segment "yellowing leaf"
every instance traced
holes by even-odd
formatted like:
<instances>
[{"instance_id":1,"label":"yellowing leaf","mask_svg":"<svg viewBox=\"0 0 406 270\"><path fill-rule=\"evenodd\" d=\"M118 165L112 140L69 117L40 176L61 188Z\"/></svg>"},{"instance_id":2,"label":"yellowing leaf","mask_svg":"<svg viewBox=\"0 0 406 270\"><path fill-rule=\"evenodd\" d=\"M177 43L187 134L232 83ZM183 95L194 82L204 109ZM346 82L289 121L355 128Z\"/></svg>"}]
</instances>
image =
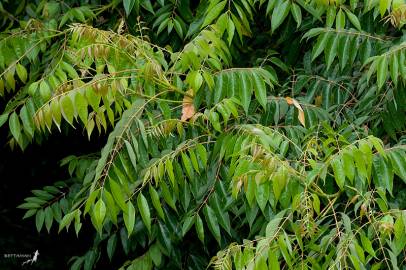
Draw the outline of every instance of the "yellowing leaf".
<instances>
[{"instance_id":1,"label":"yellowing leaf","mask_svg":"<svg viewBox=\"0 0 406 270\"><path fill-rule=\"evenodd\" d=\"M319 95L315 98L315 106L320 107L322 103L322 97L323 96Z\"/></svg>"},{"instance_id":2,"label":"yellowing leaf","mask_svg":"<svg viewBox=\"0 0 406 270\"><path fill-rule=\"evenodd\" d=\"M298 101L292 98L288 97L285 98L285 99L288 104L288 105L292 105L296 107L297 108L299 112L298 115L298 119L301 124L305 127L305 117L304 112L301 106Z\"/></svg>"}]
</instances>

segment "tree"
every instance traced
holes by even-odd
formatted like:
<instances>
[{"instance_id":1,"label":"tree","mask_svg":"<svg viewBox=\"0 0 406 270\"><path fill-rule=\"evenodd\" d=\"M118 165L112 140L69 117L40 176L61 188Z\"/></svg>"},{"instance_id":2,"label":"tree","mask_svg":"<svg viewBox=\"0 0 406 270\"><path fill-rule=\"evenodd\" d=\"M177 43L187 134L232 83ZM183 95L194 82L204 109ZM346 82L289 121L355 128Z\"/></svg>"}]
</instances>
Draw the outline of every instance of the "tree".
<instances>
[{"instance_id":1,"label":"tree","mask_svg":"<svg viewBox=\"0 0 406 270\"><path fill-rule=\"evenodd\" d=\"M0 37L0 93L7 103L0 117L0 127L9 129L9 147L25 149L32 143L45 143L48 136L69 129L82 129L91 144L98 140L97 132L109 134L107 142L100 152L67 157L61 161L72 177L35 191L18 207L27 210L23 218L34 217L38 231L56 226L60 230L73 229L79 237L82 223L90 220L95 229L93 247L86 253L72 259L71 269L92 269L101 256L125 256L121 269L203 269L209 265L219 269L343 269L398 269L405 266L406 216L404 199L406 176L405 133L406 91L406 45L403 30L406 6L402 1L376 1L228 0L174 1L127 0L101 1L69 0L63 2L39 0L0 5L3 16Z\"/></svg>"}]
</instances>

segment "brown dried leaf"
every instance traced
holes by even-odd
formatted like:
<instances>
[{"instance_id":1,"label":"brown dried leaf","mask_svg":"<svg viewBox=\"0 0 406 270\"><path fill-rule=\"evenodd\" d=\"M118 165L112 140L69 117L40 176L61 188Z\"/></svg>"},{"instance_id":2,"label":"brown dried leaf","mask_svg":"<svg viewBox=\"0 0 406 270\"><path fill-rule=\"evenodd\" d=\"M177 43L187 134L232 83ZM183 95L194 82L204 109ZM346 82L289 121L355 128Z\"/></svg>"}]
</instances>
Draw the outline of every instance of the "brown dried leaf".
<instances>
[{"instance_id":1,"label":"brown dried leaf","mask_svg":"<svg viewBox=\"0 0 406 270\"><path fill-rule=\"evenodd\" d=\"M185 95L183 102L182 112L181 121L186 121L192 117L195 113L195 109L193 103L193 98Z\"/></svg>"},{"instance_id":2,"label":"brown dried leaf","mask_svg":"<svg viewBox=\"0 0 406 270\"><path fill-rule=\"evenodd\" d=\"M289 97L285 97L285 99L288 105L292 105L293 103L293 99Z\"/></svg>"}]
</instances>

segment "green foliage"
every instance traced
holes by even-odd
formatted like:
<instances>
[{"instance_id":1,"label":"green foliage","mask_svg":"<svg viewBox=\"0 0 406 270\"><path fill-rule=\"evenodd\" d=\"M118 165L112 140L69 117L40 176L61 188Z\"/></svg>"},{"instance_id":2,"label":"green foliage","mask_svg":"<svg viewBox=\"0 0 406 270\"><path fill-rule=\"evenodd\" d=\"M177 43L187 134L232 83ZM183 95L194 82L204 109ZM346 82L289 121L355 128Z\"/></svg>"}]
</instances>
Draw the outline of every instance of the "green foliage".
<instances>
[{"instance_id":1,"label":"green foliage","mask_svg":"<svg viewBox=\"0 0 406 270\"><path fill-rule=\"evenodd\" d=\"M405 267L406 213L400 196L405 190L406 177L405 96L406 76L404 23L405 3L397 1L245 0L229 1L223 0L181 1L117 0L95 5L92 1L44 1L0 6L0 13L10 14L2 19L0 38L0 95L7 103L0 117L0 127L9 130L9 147L25 149L32 143L42 142L53 133L72 128L83 130L91 143L98 140L95 131L108 134L108 140L100 152L66 157L61 164L67 168L72 178L37 190L18 207L27 210L23 218L34 217L38 232L45 227L48 232L56 225L60 231L73 226L79 238L82 223L90 221L95 229L94 242L86 254L72 258L71 269L92 269L105 253L110 260L125 257L121 269L205 269L208 265L218 269L398 269Z\"/></svg>"}]
</instances>

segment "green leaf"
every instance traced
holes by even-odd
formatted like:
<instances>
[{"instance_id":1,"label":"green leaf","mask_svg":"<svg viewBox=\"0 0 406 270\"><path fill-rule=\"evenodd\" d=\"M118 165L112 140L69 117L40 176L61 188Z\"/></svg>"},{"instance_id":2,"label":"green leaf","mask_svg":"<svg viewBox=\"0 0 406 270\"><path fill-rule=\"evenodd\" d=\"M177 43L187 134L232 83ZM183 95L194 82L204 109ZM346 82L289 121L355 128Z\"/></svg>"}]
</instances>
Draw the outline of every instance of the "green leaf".
<instances>
[{"instance_id":1,"label":"green leaf","mask_svg":"<svg viewBox=\"0 0 406 270\"><path fill-rule=\"evenodd\" d=\"M345 182L345 174L342 163L341 163L340 159L336 158L335 158L331 161L331 165L334 173L335 179L336 182L340 189L343 189Z\"/></svg>"},{"instance_id":2,"label":"green leaf","mask_svg":"<svg viewBox=\"0 0 406 270\"><path fill-rule=\"evenodd\" d=\"M323 51L328 41L332 34L329 32L324 33L320 34L316 43L313 47L312 54L312 59L310 60L314 61Z\"/></svg>"},{"instance_id":3,"label":"green leaf","mask_svg":"<svg viewBox=\"0 0 406 270\"><path fill-rule=\"evenodd\" d=\"M73 122L74 114L75 112L73 104L71 99L69 95L65 95L61 98L60 102L62 110L62 114L66 121L70 124L74 123Z\"/></svg>"},{"instance_id":4,"label":"green leaf","mask_svg":"<svg viewBox=\"0 0 406 270\"><path fill-rule=\"evenodd\" d=\"M75 221L74 225L76 236L78 237L80 230L82 226L82 222L81 224L80 219L81 211L79 210L77 211L76 212L75 217Z\"/></svg>"},{"instance_id":5,"label":"green leaf","mask_svg":"<svg viewBox=\"0 0 406 270\"><path fill-rule=\"evenodd\" d=\"M254 87L254 91L256 98L260 104L264 109L266 109L267 99L267 95L266 86L263 80L261 80L261 79L256 72L253 72L252 75L253 83Z\"/></svg>"},{"instance_id":6,"label":"green leaf","mask_svg":"<svg viewBox=\"0 0 406 270\"><path fill-rule=\"evenodd\" d=\"M168 158L165 162L166 173L168 174L170 180L172 185L174 185L175 181L175 176L174 174L172 161L169 159Z\"/></svg>"},{"instance_id":7,"label":"green leaf","mask_svg":"<svg viewBox=\"0 0 406 270\"><path fill-rule=\"evenodd\" d=\"M169 254L171 252L172 248L172 243L171 241L169 232L166 226L161 223L159 223L159 227L160 231L161 239L159 239L159 241L161 245L162 250L167 252L165 253Z\"/></svg>"},{"instance_id":8,"label":"green leaf","mask_svg":"<svg viewBox=\"0 0 406 270\"><path fill-rule=\"evenodd\" d=\"M227 27L227 32L228 36L227 38L229 45L231 45L234 35L235 30L235 26L231 18L229 16Z\"/></svg>"},{"instance_id":9,"label":"green leaf","mask_svg":"<svg viewBox=\"0 0 406 270\"><path fill-rule=\"evenodd\" d=\"M14 77L14 70L16 69L10 69L5 73L4 77L5 76L6 81L6 85L13 90L15 90L16 83Z\"/></svg>"},{"instance_id":10,"label":"green leaf","mask_svg":"<svg viewBox=\"0 0 406 270\"><path fill-rule=\"evenodd\" d=\"M228 1L224 0L215 5L212 9L208 10L205 17L202 25L201 28L203 28L208 25L212 23L220 14L223 10Z\"/></svg>"},{"instance_id":11,"label":"green leaf","mask_svg":"<svg viewBox=\"0 0 406 270\"><path fill-rule=\"evenodd\" d=\"M345 11L347 15L347 16L350 21L354 26L354 27L358 29L356 30L362 31L360 22L359 21L356 15L354 14L350 11L346 9L345 10Z\"/></svg>"},{"instance_id":12,"label":"green leaf","mask_svg":"<svg viewBox=\"0 0 406 270\"><path fill-rule=\"evenodd\" d=\"M148 148L148 140L147 135L145 129L145 127L143 123L140 119L137 119L138 126L140 130L141 137L146 148Z\"/></svg>"},{"instance_id":13,"label":"green leaf","mask_svg":"<svg viewBox=\"0 0 406 270\"><path fill-rule=\"evenodd\" d=\"M199 215L198 214L196 215L195 224L196 232L200 241L204 244L204 229L203 222Z\"/></svg>"},{"instance_id":14,"label":"green leaf","mask_svg":"<svg viewBox=\"0 0 406 270\"><path fill-rule=\"evenodd\" d=\"M103 189L103 200L106 202L106 206L108 210L107 214L113 223L113 224L117 225L117 219L118 209L117 205L114 200L113 196L111 194L107 189Z\"/></svg>"},{"instance_id":15,"label":"green leaf","mask_svg":"<svg viewBox=\"0 0 406 270\"><path fill-rule=\"evenodd\" d=\"M278 0L272 14L271 19L271 27L273 33L279 26L280 26L287 16L289 12L290 8L290 1L288 1Z\"/></svg>"},{"instance_id":16,"label":"green leaf","mask_svg":"<svg viewBox=\"0 0 406 270\"><path fill-rule=\"evenodd\" d=\"M56 125L57 125L58 129L60 129L61 119L61 110L60 105L58 101L59 100L53 99L50 104L50 112L51 110L53 120Z\"/></svg>"},{"instance_id":17,"label":"green leaf","mask_svg":"<svg viewBox=\"0 0 406 270\"><path fill-rule=\"evenodd\" d=\"M340 36L340 39L338 43L338 56L340 64L341 70L342 70L345 68L349 58L350 40L350 36Z\"/></svg>"},{"instance_id":18,"label":"green leaf","mask_svg":"<svg viewBox=\"0 0 406 270\"><path fill-rule=\"evenodd\" d=\"M133 8L135 1L136 0L123 0L123 2L124 8L127 16L128 18L128 16L131 12Z\"/></svg>"},{"instance_id":19,"label":"green leaf","mask_svg":"<svg viewBox=\"0 0 406 270\"><path fill-rule=\"evenodd\" d=\"M9 120L9 124L10 130L13 136L16 139L17 143L20 139L21 135L21 127L19 119L16 112L13 112L10 117Z\"/></svg>"},{"instance_id":20,"label":"green leaf","mask_svg":"<svg viewBox=\"0 0 406 270\"><path fill-rule=\"evenodd\" d=\"M0 128L3 124L4 125L5 122L7 122L9 115L8 113L3 113L5 114L1 114L0 117Z\"/></svg>"},{"instance_id":21,"label":"green leaf","mask_svg":"<svg viewBox=\"0 0 406 270\"><path fill-rule=\"evenodd\" d=\"M17 207L17 208L22 209L35 209L40 208L41 204L45 203L47 201L44 201L35 197L31 198L30 196L30 198L26 198L26 200L30 199L32 199L28 201L30 202L23 203L18 206ZM34 200L35 198L35 202Z\"/></svg>"},{"instance_id":22,"label":"green leaf","mask_svg":"<svg viewBox=\"0 0 406 270\"><path fill-rule=\"evenodd\" d=\"M75 212L70 212L72 213L69 213L64 216L59 224L59 228L58 232L60 232L63 228L68 227L69 227L69 225L72 221L75 216Z\"/></svg>"},{"instance_id":23,"label":"green leaf","mask_svg":"<svg viewBox=\"0 0 406 270\"><path fill-rule=\"evenodd\" d=\"M336 15L336 7L335 5L331 5L327 7L326 16L326 26L329 28L331 28L334 22Z\"/></svg>"},{"instance_id":24,"label":"green leaf","mask_svg":"<svg viewBox=\"0 0 406 270\"><path fill-rule=\"evenodd\" d=\"M187 176L188 174L189 179L193 179L193 171L191 162L189 158L186 154L182 152L181 154L182 160L184 167L186 170Z\"/></svg>"},{"instance_id":25,"label":"green leaf","mask_svg":"<svg viewBox=\"0 0 406 270\"><path fill-rule=\"evenodd\" d=\"M147 1L145 0L141 2L142 7L150 12L150 13L155 14L151 1ZM139 0L136 0L137 4Z\"/></svg>"},{"instance_id":26,"label":"green leaf","mask_svg":"<svg viewBox=\"0 0 406 270\"><path fill-rule=\"evenodd\" d=\"M114 199L123 211L127 211L127 207L125 201L123 192L120 187L115 181L110 178L109 182L111 191L112 194Z\"/></svg>"},{"instance_id":27,"label":"green leaf","mask_svg":"<svg viewBox=\"0 0 406 270\"><path fill-rule=\"evenodd\" d=\"M406 153L403 151L392 151L390 152L389 153L390 159L392 163L392 165L396 174L406 183L406 157L405 159Z\"/></svg>"},{"instance_id":28,"label":"green leaf","mask_svg":"<svg viewBox=\"0 0 406 270\"><path fill-rule=\"evenodd\" d=\"M168 17L164 19L159 26L157 30L157 34L159 34L167 27L169 22L170 22L170 18Z\"/></svg>"},{"instance_id":29,"label":"green leaf","mask_svg":"<svg viewBox=\"0 0 406 270\"><path fill-rule=\"evenodd\" d=\"M158 245L159 244L154 244L149 248L149 252L148 252L152 260L155 265L156 266L160 266L162 261L162 253Z\"/></svg>"},{"instance_id":30,"label":"green leaf","mask_svg":"<svg viewBox=\"0 0 406 270\"><path fill-rule=\"evenodd\" d=\"M365 161L363 155L363 153L358 149L354 149L353 152L353 156L357 170L359 176L363 179L367 178L368 176Z\"/></svg>"},{"instance_id":31,"label":"green leaf","mask_svg":"<svg viewBox=\"0 0 406 270\"><path fill-rule=\"evenodd\" d=\"M351 10L355 10L357 7L359 2L357 1L359 0L350 0L350 4Z\"/></svg>"},{"instance_id":32,"label":"green leaf","mask_svg":"<svg viewBox=\"0 0 406 270\"><path fill-rule=\"evenodd\" d=\"M251 180L249 180L247 186L247 190L245 192L246 197L249 205L250 205L251 207L254 202L256 189L256 185L255 181Z\"/></svg>"},{"instance_id":33,"label":"green leaf","mask_svg":"<svg viewBox=\"0 0 406 270\"><path fill-rule=\"evenodd\" d=\"M339 10L336 17L336 29L343 29L345 28L345 24L346 20L345 19L345 15L343 11L342 13L342 9L339 9Z\"/></svg>"},{"instance_id":34,"label":"green leaf","mask_svg":"<svg viewBox=\"0 0 406 270\"><path fill-rule=\"evenodd\" d=\"M44 223L45 217L45 213L43 209L41 209L37 211L35 222L36 222L36 228L38 232L40 232L42 227Z\"/></svg>"},{"instance_id":35,"label":"green leaf","mask_svg":"<svg viewBox=\"0 0 406 270\"><path fill-rule=\"evenodd\" d=\"M216 22L216 26L217 26L219 30L219 34L221 35L227 30L229 17L227 13L222 13L219 17Z\"/></svg>"},{"instance_id":36,"label":"green leaf","mask_svg":"<svg viewBox=\"0 0 406 270\"><path fill-rule=\"evenodd\" d=\"M391 55L389 69L390 69L390 73L392 80L396 86L398 82L399 72L398 56L397 53L394 53Z\"/></svg>"},{"instance_id":37,"label":"green leaf","mask_svg":"<svg viewBox=\"0 0 406 270\"><path fill-rule=\"evenodd\" d=\"M196 147L199 158L201 161L203 165L203 167L206 167L207 163L207 154L206 149L203 145L199 144Z\"/></svg>"},{"instance_id":38,"label":"green leaf","mask_svg":"<svg viewBox=\"0 0 406 270\"><path fill-rule=\"evenodd\" d=\"M400 217L396 219L396 221L394 225L394 231L395 239L402 239L404 236L405 227L404 222L402 216L400 216Z\"/></svg>"},{"instance_id":39,"label":"green leaf","mask_svg":"<svg viewBox=\"0 0 406 270\"><path fill-rule=\"evenodd\" d=\"M326 59L327 69L329 69L334 59L337 54L337 48L339 39L339 35L335 35L337 36L332 36L329 40L327 44L325 52L326 56Z\"/></svg>"},{"instance_id":40,"label":"green leaf","mask_svg":"<svg viewBox=\"0 0 406 270\"><path fill-rule=\"evenodd\" d=\"M78 92L75 96L75 107L77 111L77 113L80 119L83 123L84 124L86 124L88 119L88 105L87 101L82 94Z\"/></svg>"},{"instance_id":41,"label":"green leaf","mask_svg":"<svg viewBox=\"0 0 406 270\"><path fill-rule=\"evenodd\" d=\"M386 11L389 10L390 5L392 1L386 0L380 0L379 3L379 8L381 17L383 17Z\"/></svg>"},{"instance_id":42,"label":"green leaf","mask_svg":"<svg viewBox=\"0 0 406 270\"><path fill-rule=\"evenodd\" d=\"M167 29L169 35L172 31L173 29L173 19L171 20L169 20L168 24L168 28Z\"/></svg>"},{"instance_id":43,"label":"green leaf","mask_svg":"<svg viewBox=\"0 0 406 270\"><path fill-rule=\"evenodd\" d=\"M104 219L106 214L106 208L105 204L102 199L99 199L97 203L95 205L93 211L93 215L96 227L101 233L101 227L102 229Z\"/></svg>"},{"instance_id":44,"label":"green leaf","mask_svg":"<svg viewBox=\"0 0 406 270\"><path fill-rule=\"evenodd\" d=\"M85 205L84 214L88 213L88 212L96 199L99 194L100 190L101 189L97 189L90 193L86 201Z\"/></svg>"},{"instance_id":45,"label":"green leaf","mask_svg":"<svg viewBox=\"0 0 406 270\"><path fill-rule=\"evenodd\" d=\"M272 220L269 221L266 227L265 233L266 237L274 239L276 239L278 233L281 231L280 224L283 219L284 213L284 211L282 211L275 215Z\"/></svg>"},{"instance_id":46,"label":"green leaf","mask_svg":"<svg viewBox=\"0 0 406 270\"><path fill-rule=\"evenodd\" d=\"M51 97L51 92L50 88L48 84L45 80L42 80L40 84L40 89L39 87L41 97L44 101L48 101Z\"/></svg>"},{"instance_id":47,"label":"green leaf","mask_svg":"<svg viewBox=\"0 0 406 270\"><path fill-rule=\"evenodd\" d=\"M162 195L165 201L173 210L177 211L177 209L173 198L171 193L170 192L168 187L163 180L160 184L162 192Z\"/></svg>"},{"instance_id":48,"label":"green leaf","mask_svg":"<svg viewBox=\"0 0 406 270\"><path fill-rule=\"evenodd\" d=\"M45 225L48 232L49 234L53 221L53 213L51 207L47 207L44 209L45 217Z\"/></svg>"},{"instance_id":49,"label":"green leaf","mask_svg":"<svg viewBox=\"0 0 406 270\"><path fill-rule=\"evenodd\" d=\"M95 171L95 180L99 179L101 175L112 150L114 148L116 139L121 139L123 134L128 128L130 123L139 117L139 116L143 110L144 99L138 99L132 103L130 108L123 113L120 120L116 125L114 129L110 134L108 138L107 142L105 146L101 152L101 156L97 164Z\"/></svg>"},{"instance_id":50,"label":"green leaf","mask_svg":"<svg viewBox=\"0 0 406 270\"><path fill-rule=\"evenodd\" d=\"M220 246L221 242L221 238L220 229L217 218L214 211L207 205L206 205L203 210L204 212L208 227L209 227L209 229L219 244Z\"/></svg>"},{"instance_id":51,"label":"green leaf","mask_svg":"<svg viewBox=\"0 0 406 270\"><path fill-rule=\"evenodd\" d=\"M344 152L342 155L341 160L342 158L342 164L345 174L345 176L349 179L352 184L355 176L355 169L354 162L353 158L351 154L347 152Z\"/></svg>"},{"instance_id":52,"label":"green leaf","mask_svg":"<svg viewBox=\"0 0 406 270\"><path fill-rule=\"evenodd\" d=\"M131 147L130 141L129 143L126 139L124 142L125 142L127 152L130 158L132 164L135 170L137 169L137 165L136 156L132 146Z\"/></svg>"},{"instance_id":53,"label":"green leaf","mask_svg":"<svg viewBox=\"0 0 406 270\"><path fill-rule=\"evenodd\" d=\"M220 101L223 95L224 90L225 86L225 84L223 78L223 74L221 74L216 77L216 86L214 90L213 101L216 104Z\"/></svg>"},{"instance_id":54,"label":"green leaf","mask_svg":"<svg viewBox=\"0 0 406 270\"><path fill-rule=\"evenodd\" d=\"M296 3L292 2L291 7L291 12L293 17L297 24L297 27L298 29L301 24L302 20L302 16L301 9Z\"/></svg>"},{"instance_id":55,"label":"green leaf","mask_svg":"<svg viewBox=\"0 0 406 270\"><path fill-rule=\"evenodd\" d=\"M361 237L361 242L363 247L371 256L375 257L376 255L371 242L362 232Z\"/></svg>"},{"instance_id":56,"label":"green leaf","mask_svg":"<svg viewBox=\"0 0 406 270\"><path fill-rule=\"evenodd\" d=\"M86 89L85 94L86 100L87 98L88 103L93 109L94 111L98 111L99 107L100 99L101 101L101 96L97 93L92 88L90 89Z\"/></svg>"},{"instance_id":57,"label":"green leaf","mask_svg":"<svg viewBox=\"0 0 406 270\"><path fill-rule=\"evenodd\" d=\"M384 56L379 57L377 64L377 78L378 88L382 88L386 81L388 69L388 67L386 55L382 55Z\"/></svg>"},{"instance_id":58,"label":"green leaf","mask_svg":"<svg viewBox=\"0 0 406 270\"><path fill-rule=\"evenodd\" d=\"M325 29L323 28L313 28L311 29L305 33L301 39L302 40L304 39L308 39L316 36L321 34L325 32Z\"/></svg>"},{"instance_id":59,"label":"green leaf","mask_svg":"<svg viewBox=\"0 0 406 270\"><path fill-rule=\"evenodd\" d=\"M187 216L185 220L183 221L182 230L182 236L185 236L186 234L190 229L193 225L195 220L195 217L193 216Z\"/></svg>"},{"instance_id":60,"label":"green leaf","mask_svg":"<svg viewBox=\"0 0 406 270\"><path fill-rule=\"evenodd\" d=\"M83 23L86 21L84 14L79 8L74 8L72 9L71 10L71 14L72 14L74 18Z\"/></svg>"},{"instance_id":61,"label":"green leaf","mask_svg":"<svg viewBox=\"0 0 406 270\"><path fill-rule=\"evenodd\" d=\"M316 193L314 193L312 194L313 202L313 207L315 211L319 216L320 214L320 202L319 198Z\"/></svg>"},{"instance_id":62,"label":"green leaf","mask_svg":"<svg viewBox=\"0 0 406 270\"><path fill-rule=\"evenodd\" d=\"M149 232L150 234L151 232L151 224L150 211L147 200L146 199L141 192L139 194L137 198L137 205L141 215L142 220L146 227Z\"/></svg>"},{"instance_id":63,"label":"green leaf","mask_svg":"<svg viewBox=\"0 0 406 270\"><path fill-rule=\"evenodd\" d=\"M251 79L249 75L245 72L242 72L238 75L240 75L241 85L239 95L242 106L243 107L246 114L248 114L248 110L250 103L252 94Z\"/></svg>"},{"instance_id":64,"label":"green leaf","mask_svg":"<svg viewBox=\"0 0 406 270\"><path fill-rule=\"evenodd\" d=\"M278 258L276 252L275 252L271 249L269 249L269 256L268 261L269 267L268 265L269 270L281 270Z\"/></svg>"},{"instance_id":65,"label":"green leaf","mask_svg":"<svg viewBox=\"0 0 406 270\"><path fill-rule=\"evenodd\" d=\"M369 141L373 144L374 147L380 155L384 157L386 156L386 151L385 153L383 142L378 138L373 136L369 136L371 137L368 137Z\"/></svg>"},{"instance_id":66,"label":"green leaf","mask_svg":"<svg viewBox=\"0 0 406 270\"><path fill-rule=\"evenodd\" d=\"M266 9L266 13L264 14L269 15L270 12L274 9L276 2L277 1L268 1L268 3Z\"/></svg>"},{"instance_id":67,"label":"green leaf","mask_svg":"<svg viewBox=\"0 0 406 270\"><path fill-rule=\"evenodd\" d=\"M189 84L195 91L196 92L199 90L203 82L203 78L199 71L191 71L187 76L186 80Z\"/></svg>"},{"instance_id":68,"label":"green leaf","mask_svg":"<svg viewBox=\"0 0 406 270\"><path fill-rule=\"evenodd\" d=\"M223 227L226 232L231 236L231 227L230 218L228 213L226 209L224 209L224 205L223 205L221 200L220 199L217 195L217 193L214 193L211 198L212 204L212 208L215 213L221 227Z\"/></svg>"},{"instance_id":69,"label":"green leaf","mask_svg":"<svg viewBox=\"0 0 406 270\"><path fill-rule=\"evenodd\" d=\"M128 236L129 238L134 228L135 220L135 210L134 206L131 201L128 201L127 204L127 211L123 213L124 224L125 224L128 234Z\"/></svg>"},{"instance_id":70,"label":"green leaf","mask_svg":"<svg viewBox=\"0 0 406 270\"><path fill-rule=\"evenodd\" d=\"M270 189L268 183L264 183L257 185L257 186L255 190L255 197L259 207L260 207L261 211L265 212L265 208L269 199L270 193Z\"/></svg>"},{"instance_id":71,"label":"green leaf","mask_svg":"<svg viewBox=\"0 0 406 270\"><path fill-rule=\"evenodd\" d=\"M29 218L30 217L34 215L35 213L36 215L37 209L31 209L29 210L24 214L23 219Z\"/></svg>"},{"instance_id":72,"label":"green leaf","mask_svg":"<svg viewBox=\"0 0 406 270\"><path fill-rule=\"evenodd\" d=\"M219 132L222 132L218 113L214 111L210 111L209 114L209 120L215 130Z\"/></svg>"},{"instance_id":73,"label":"green leaf","mask_svg":"<svg viewBox=\"0 0 406 270\"><path fill-rule=\"evenodd\" d=\"M154 207L157 212L158 216L163 220L165 220L165 217L164 212L161 205L160 198L156 190L150 185L149 189L149 193L152 201L152 203Z\"/></svg>"},{"instance_id":74,"label":"green leaf","mask_svg":"<svg viewBox=\"0 0 406 270\"><path fill-rule=\"evenodd\" d=\"M109 237L106 248L107 248L107 254L109 258L110 262L111 261L115 251L117 243L117 234L114 234Z\"/></svg>"},{"instance_id":75,"label":"green leaf","mask_svg":"<svg viewBox=\"0 0 406 270\"><path fill-rule=\"evenodd\" d=\"M373 161L373 164L375 175L374 179L378 186L382 186L383 187L391 194L392 194L393 188L393 182L394 174L392 169L390 165L391 165L390 161L386 161L383 157L375 157Z\"/></svg>"},{"instance_id":76,"label":"green leaf","mask_svg":"<svg viewBox=\"0 0 406 270\"><path fill-rule=\"evenodd\" d=\"M24 84L25 82L26 84L28 73L27 75L27 71L26 69L23 65L19 64L17 64L16 67L16 71L18 76Z\"/></svg>"},{"instance_id":77,"label":"green leaf","mask_svg":"<svg viewBox=\"0 0 406 270\"><path fill-rule=\"evenodd\" d=\"M406 52L403 50L399 52L398 51L399 57L399 61L397 62L401 63L404 63L405 61L406 56ZM404 81L406 81L406 67L403 65L399 65L400 69L401 76Z\"/></svg>"},{"instance_id":78,"label":"green leaf","mask_svg":"<svg viewBox=\"0 0 406 270\"><path fill-rule=\"evenodd\" d=\"M183 36L183 29L179 21L175 18L173 22L174 24L175 31L176 31L180 38L183 38L184 34Z\"/></svg>"},{"instance_id":79,"label":"green leaf","mask_svg":"<svg viewBox=\"0 0 406 270\"><path fill-rule=\"evenodd\" d=\"M199 167L197 159L195 152L191 149L189 149L189 156L193 167L196 172L199 173Z\"/></svg>"},{"instance_id":80,"label":"green leaf","mask_svg":"<svg viewBox=\"0 0 406 270\"><path fill-rule=\"evenodd\" d=\"M286 168L283 166L281 166L278 171L274 176L273 178L272 185L274 194L276 201L278 201L281 195L281 194L285 187L287 182L287 177Z\"/></svg>"}]
</instances>

